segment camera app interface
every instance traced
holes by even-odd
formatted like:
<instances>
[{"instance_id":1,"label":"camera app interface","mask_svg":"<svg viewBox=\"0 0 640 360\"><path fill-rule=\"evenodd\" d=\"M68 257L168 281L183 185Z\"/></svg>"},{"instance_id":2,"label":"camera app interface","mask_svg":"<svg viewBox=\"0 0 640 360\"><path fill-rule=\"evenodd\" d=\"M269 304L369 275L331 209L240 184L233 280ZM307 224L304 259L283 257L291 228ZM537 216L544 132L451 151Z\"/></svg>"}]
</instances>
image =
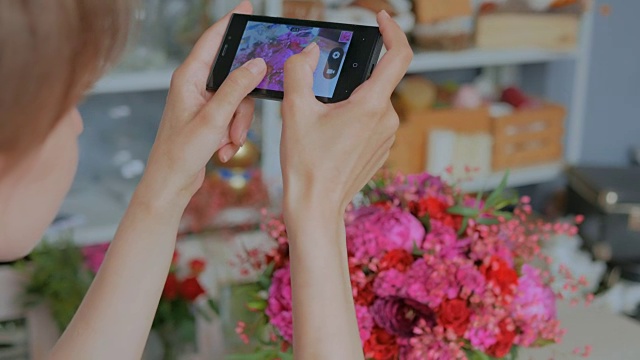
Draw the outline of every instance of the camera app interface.
<instances>
[{"instance_id":1,"label":"camera app interface","mask_svg":"<svg viewBox=\"0 0 640 360\"><path fill-rule=\"evenodd\" d=\"M267 74L257 88L268 90L283 91L284 79L284 64L289 57L302 51L305 47L314 42L320 47L320 57L318 65L314 73L314 84L313 89L316 96L331 98L334 93L353 34L353 32L334 29L330 29L248 21L231 68L231 72L253 58L263 58L267 65Z\"/></svg>"}]
</instances>

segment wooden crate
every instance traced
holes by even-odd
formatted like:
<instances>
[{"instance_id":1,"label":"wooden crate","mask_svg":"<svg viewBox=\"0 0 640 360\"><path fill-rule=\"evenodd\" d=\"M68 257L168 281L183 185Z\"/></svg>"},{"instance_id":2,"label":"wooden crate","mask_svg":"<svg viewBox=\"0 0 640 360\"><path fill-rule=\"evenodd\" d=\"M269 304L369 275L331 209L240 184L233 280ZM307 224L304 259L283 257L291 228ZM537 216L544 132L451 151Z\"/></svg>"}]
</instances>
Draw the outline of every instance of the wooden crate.
<instances>
[{"instance_id":1,"label":"wooden crate","mask_svg":"<svg viewBox=\"0 0 640 360\"><path fill-rule=\"evenodd\" d=\"M492 167L495 171L557 161L561 160L563 155L563 125L566 113L562 105L548 104L538 109L522 110L507 116L492 119L492 131L494 143Z\"/></svg>"},{"instance_id":2,"label":"wooden crate","mask_svg":"<svg viewBox=\"0 0 640 360\"><path fill-rule=\"evenodd\" d=\"M287 18L291 18L311 20L324 20L325 16L324 15L325 8L324 3L320 0L283 0L283 16Z\"/></svg>"},{"instance_id":3,"label":"wooden crate","mask_svg":"<svg viewBox=\"0 0 640 360\"><path fill-rule=\"evenodd\" d=\"M469 16L473 15L473 8L470 0L414 0L414 10L416 14L417 23L421 24L438 22L440 21L463 16Z\"/></svg>"},{"instance_id":4,"label":"wooden crate","mask_svg":"<svg viewBox=\"0 0 640 360\"><path fill-rule=\"evenodd\" d=\"M423 172L427 169L427 161L429 157L429 139L431 132L442 129L451 130L457 133L468 134L480 133L485 134L491 134L491 121L488 109L483 108L473 110L451 109L430 110L405 113L402 120L396 136L396 140L387 162L387 167L394 171L398 171L407 174Z\"/></svg>"},{"instance_id":5,"label":"wooden crate","mask_svg":"<svg viewBox=\"0 0 640 360\"><path fill-rule=\"evenodd\" d=\"M477 21L476 36L476 44L477 48L492 49L519 48L538 48L559 51L568 51L576 48L580 30L580 16L576 14L538 14L516 13L498 13L479 16Z\"/></svg>"}]
</instances>

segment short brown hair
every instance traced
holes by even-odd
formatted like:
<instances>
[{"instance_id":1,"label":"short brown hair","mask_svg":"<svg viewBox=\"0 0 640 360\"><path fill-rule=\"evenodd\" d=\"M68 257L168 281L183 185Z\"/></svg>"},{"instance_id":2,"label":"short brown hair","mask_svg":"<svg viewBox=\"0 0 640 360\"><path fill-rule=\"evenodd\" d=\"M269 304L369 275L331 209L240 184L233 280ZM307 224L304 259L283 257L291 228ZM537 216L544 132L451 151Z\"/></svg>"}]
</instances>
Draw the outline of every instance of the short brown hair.
<instances>
[{"instance_id":1,"label":"short brown hair","mask_svg":"<svg viewBox=\"0 0 640 360\"><path fill-rule=\"evenodd\" d=\"M43 141L59 119L79 101L84 93L119 55L124 48L131 21L132 0L0 0L0 152L25 150Z\"/></svg>"}]
</instances>

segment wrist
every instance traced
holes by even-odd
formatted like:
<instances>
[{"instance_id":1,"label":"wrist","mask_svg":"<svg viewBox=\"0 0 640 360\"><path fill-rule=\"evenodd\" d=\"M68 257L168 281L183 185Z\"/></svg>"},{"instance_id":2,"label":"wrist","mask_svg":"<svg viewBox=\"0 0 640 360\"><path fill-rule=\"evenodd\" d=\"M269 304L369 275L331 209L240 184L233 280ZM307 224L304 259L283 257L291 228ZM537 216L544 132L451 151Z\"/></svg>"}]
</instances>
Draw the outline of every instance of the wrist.
<instances>
[{"instance_id":1,"label":"wrist","mask_svg":"<svg viewBox=\"0 0 640 360\"><path fill-rule=\"evenodd\" d=\"M161 214L177 216L181 217L191 197L187 192L175 188L165 183L159 183L151 180L147 177L143 176L135 191L132 200L132 205L140 206L156 214Z\"/></svg>"},{"instance_id":2,"label":"wrist","mask_svg":"<svg viewBox=\"0 0 640 360\"><path fill-rule=\"evenodd\" d=\"M311 179L307 181L284 179L283 208L285 216L289 213L294 214L302 212L312 211L318 213L338 215L342 217L349 202L345 202L341 195L341 191L314 183Z\"/></svg>"}]
</instances>

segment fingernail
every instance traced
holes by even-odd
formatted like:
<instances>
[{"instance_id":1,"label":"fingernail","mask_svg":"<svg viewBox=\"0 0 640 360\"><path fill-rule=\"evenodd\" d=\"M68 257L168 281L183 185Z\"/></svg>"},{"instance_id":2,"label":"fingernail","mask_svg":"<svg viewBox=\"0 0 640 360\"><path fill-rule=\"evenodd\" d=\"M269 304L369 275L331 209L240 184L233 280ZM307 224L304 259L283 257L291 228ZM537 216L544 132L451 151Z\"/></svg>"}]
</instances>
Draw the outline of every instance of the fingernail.
<instances>
[{"instance_id":1,"label":"fingernail","mask_svg":"<svg viewBox=\"0 0 640 360\"><path fill-rule=\"evenodd\" d=\"M229 159L229 158L228 154L222 153L220 155L220 161L221 159L222 163L226 163Z\"/></svg>"},{"instance_id":2,"label":"fingernail","mask_svg":"<svg viewBox=\"0 0 640 360\"><path fill-rule=\"evenodd\" d=\"M307 53L311 51L317 47L318 45L314 42L313 42L308 45L308 46L304 48L302 52L305 53Z\"/></svg>"},{"instance_id":3,"label":"fingernail","mask_svg":"<svg viewBox=\"0 0 640 360\"><path fill-rule=\"evenodd\" d=\"M391 18L387 11L386 10L382 10L380 13L383 17L387 18Z\"/></svg>"},{"instance_id":4,"label":"fingernail","mask_svg":"<svg viewBox=\"0 0 640 360\"><path fill-rule=\"evenodd\" d=\"M251 60L244 64L244 68L245 67L252 73L256 75L257 75L261 74L264 69L265 63L263 62L265 61L260 58L256 58Z\"/></svg>"},{"instance_id":5,"label":"fingernail","mask_svg":"<svg viewBox=\"0 0 640 360\"><path fill-rule=\"evenodd\" d=\"M246 140L247 135L246 133L242 133L242 134L240 138L240 144L241 146L244 145L244 144Z\"/></svg>"}]
</instances>

